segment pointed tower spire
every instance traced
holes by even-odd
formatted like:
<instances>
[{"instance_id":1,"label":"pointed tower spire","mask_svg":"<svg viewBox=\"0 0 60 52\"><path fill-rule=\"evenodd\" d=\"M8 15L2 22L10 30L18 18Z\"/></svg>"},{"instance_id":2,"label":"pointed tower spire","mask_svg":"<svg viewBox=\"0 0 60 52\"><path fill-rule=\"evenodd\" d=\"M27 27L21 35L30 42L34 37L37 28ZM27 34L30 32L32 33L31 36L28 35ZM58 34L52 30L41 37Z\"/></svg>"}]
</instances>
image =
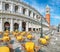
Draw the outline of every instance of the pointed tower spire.
<instances>
[{"instance_id":1,"label":"pointed tower spire","mask_svg":"<svg viewBox=\"0 0 60 52\"><path fill-rule=\"evenodd\" d=\"M50 8L48 4L46 7L46 8Z\"/></svg>"}]
</instances>

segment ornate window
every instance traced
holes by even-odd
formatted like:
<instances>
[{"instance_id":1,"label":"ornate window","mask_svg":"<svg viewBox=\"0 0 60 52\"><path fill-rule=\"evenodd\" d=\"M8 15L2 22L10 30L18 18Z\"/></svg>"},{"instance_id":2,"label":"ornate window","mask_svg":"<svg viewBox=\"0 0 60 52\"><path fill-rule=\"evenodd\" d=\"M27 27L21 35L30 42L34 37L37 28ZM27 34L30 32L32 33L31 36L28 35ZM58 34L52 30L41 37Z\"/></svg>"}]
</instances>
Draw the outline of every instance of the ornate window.
<instances>
[{"instance_id":1,"label":"ornate window","mask_svg":"<svg viewBox=\"0 0 60 52\"><path fill-rule=\"evenodd\" d=\"M19 26L19 24L18 23L14 23L14 30L18 30Z\"/></svg>"},{"instance_id":2,"label":"ornate window","mask_svg":"<svg viewBox=\"0 0 60 52\"><path fill-rule=\"evenodd\" d=\"M48 13L50 11L45 11Z\"/></svg>"},{"instance_id":3,"label":"ornate window","mask_svg":"<svg viewBox=\"0 0 60 52\"><path fill-rule=\"evenodd\" d=\"M26 9L24 7L23 10L23 14L25 14Z\"/></svg>"},{"instance_id":4,"label":"ornate window","mask_svg":"<svg viewBox=\"0 0 60 52\"><path fill-rule=\"evenodd\" d=\"M35 13L33 13L33 19L35 17Z\"/></svg>"},{"instance_id":5,"label":"ornate window","mask_svg":"<svg viewBox=\"0 0 60 52\"><path fill-rule=\"evenodd\" d=\"M33 31L35 31L35 28L33 28Z\"/></svg>"},{"instance_id":6,"label":"ornate window","mask_svg":"<svg viewBox=\"0 0 60 52\"><path fill-rule=\"evenodd\" d=\"M39 31L41 31L41 28L39 28Z\"/></svg>"},{"instance_id":7,"label":"ornate window","mask_svg":"<svg viewBox=\"0 0 60 52\"><path fill-rule=\"evenodd\" d=\"M38 31L38 27L36 30Z\"/></svg>"},{"instance_id":8,"label":"ornate window","mask_svg":"<svg viewBox=\"0 0 60 52\"><path fill-rule=\"evenodd\" d=\"M36 17L38 20L38 15Z\"/></svg>"},{"instance_id":9,"label":"ornate window","mask_svg":"<svg viewBox=\"0 0 60 52\"><path fill-rule=\"evenodd\" d=\"M31 28L28 28L28 31L31 31Z\"/></svg>"},{"instance_id":10,"label":"ornate window","mask_svg":"<svg viewBox=\"0 0 60 52\"><path fill-rule=\"evenodd\" d=\"M9 10L9 4L5 4L5 10Z\"/></svg>"},{"instance_id":11,"label":"ornate window","mask_svg":"<svg viewBox=\"0 0 60 52\"><path fill-rule=\"evenodd\" d=\"M29 11L29 17L31 15L31 11Z\"/></svg>"},{"instance_id":12,"label":"ornate window","mask_svg":"<svg viewBox=\"0 0 60 52\"><path fill-rule=\"evenodd\" d=\"M4 25L4 32L6 30L10 30L10 26L9 22L5 22Z\"/></svg>"},{"instance_id":13,"label":"ornate window","mask_svg":"<svg viewBox=\"0 0 60 52\"><path fill-rule=\"evenodd\" d=\"M15 6L15 12L18 12L18 6Z\"/></svg>"}]
</instances>

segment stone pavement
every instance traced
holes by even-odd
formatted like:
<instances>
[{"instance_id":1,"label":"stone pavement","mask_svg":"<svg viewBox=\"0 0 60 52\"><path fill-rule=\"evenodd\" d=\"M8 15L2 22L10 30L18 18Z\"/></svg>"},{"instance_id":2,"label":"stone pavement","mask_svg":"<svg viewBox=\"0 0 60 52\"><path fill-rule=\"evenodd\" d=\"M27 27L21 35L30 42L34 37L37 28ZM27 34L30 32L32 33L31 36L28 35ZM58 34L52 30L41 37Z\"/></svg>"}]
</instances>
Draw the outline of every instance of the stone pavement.
<instances>
[{"instance_id":1,"label":"stone pavement","mask_svg":"<svg viewBox=\"0 0 60 52\"><path fill-rule=\"evenodd\" d=\"M60 33L59 33L55 31L53 34L52 36L51 34L51 38L49 44L46 46L44 46L41 48L42 52L60 52ZM20 47L19 50L20 48L21 50L21 45L18 45L22 43L18 42L14 36L10 35L10 36L12 39L13 40L14 40L13 48L16 49L14 48ZM36 33L32 33L32 35L35 35L35 40L33 40L38 46L38 39L40 38L40 34ZM22 52L24 52L23 49Z\"/></svg>"},{"instance_id":2,"label":"stone pavement","mask_svg":"<svg viewBox=\"0 0 60 52\"><path fill-rule=\"evenodd\" d=\"M44 52L60 52L60 33L56 32L54 32L54 33L51 37L49 45L45 46L43 46L41 50Z\"/></svg>"}]
</instances>

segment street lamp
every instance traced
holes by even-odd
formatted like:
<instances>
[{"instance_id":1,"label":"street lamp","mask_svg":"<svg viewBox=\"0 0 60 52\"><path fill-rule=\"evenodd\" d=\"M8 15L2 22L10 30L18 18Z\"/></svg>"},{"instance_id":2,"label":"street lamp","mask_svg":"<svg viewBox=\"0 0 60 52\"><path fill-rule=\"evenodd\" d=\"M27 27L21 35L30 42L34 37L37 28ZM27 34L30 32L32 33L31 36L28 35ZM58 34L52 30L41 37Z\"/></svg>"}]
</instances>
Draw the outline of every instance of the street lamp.
<instances>
[{"instance_id":1,"label":"street lamp","mask_svg":"<svg viewBox=\"0 0 60 52\"><path fill-rule=\"evenodd\" d=\"M58 33L59 31L60 23L58 26Z\"/></svg>"},{"instance_id":2,"label":"street lamp","mask_svg":"<svg viewBox=\"0 0 60 52\"><path fill-rule=\"evenodd\" d=\"M58 30L59 33L59 25L57 30Z\"/></svg>"},{"instance_id":3,"label":"street lamp","mask_svg":"<svg viewBox=\"0 0 60 52\"><path fill-rule=\"evenodd\" d=\"M43 31L42 20L42 16L41 18L41 34L40 36L42 39L43 35Z\"/></svg>"}]
</instances>

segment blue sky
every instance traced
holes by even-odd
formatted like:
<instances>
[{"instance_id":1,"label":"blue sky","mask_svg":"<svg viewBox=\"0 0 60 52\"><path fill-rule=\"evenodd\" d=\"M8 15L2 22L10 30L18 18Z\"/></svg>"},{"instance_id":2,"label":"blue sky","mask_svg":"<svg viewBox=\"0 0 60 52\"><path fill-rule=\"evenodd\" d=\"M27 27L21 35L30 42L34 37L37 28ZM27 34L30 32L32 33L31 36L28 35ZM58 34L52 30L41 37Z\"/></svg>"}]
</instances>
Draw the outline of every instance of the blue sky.
<instances>
[{"instance_id":1,"label":"blue sky","mask_svg":"<svg viewBox=\"0 0 60 52\"><path fill-rule=\"evenodd\" d=\"M45 13L46 5L49 5L50 9L51 21L51 25L56 25L57 26L60 22L60 0L22 0L27 3L33 7L37 10L44 16L45 16Z\"/></svg>"}]
</instances>

